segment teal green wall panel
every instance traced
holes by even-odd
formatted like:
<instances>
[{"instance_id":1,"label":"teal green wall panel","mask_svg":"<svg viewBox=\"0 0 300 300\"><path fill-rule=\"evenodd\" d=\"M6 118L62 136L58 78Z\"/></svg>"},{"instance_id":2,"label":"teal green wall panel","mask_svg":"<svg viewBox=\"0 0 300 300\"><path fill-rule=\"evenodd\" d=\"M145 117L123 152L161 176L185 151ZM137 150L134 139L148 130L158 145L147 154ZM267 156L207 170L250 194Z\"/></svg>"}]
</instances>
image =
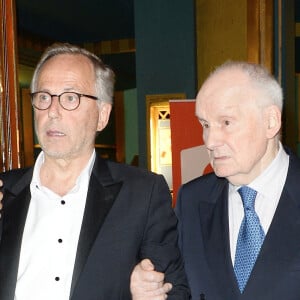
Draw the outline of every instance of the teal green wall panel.
<instances>
[{"instance_id":1,"label":"teal green wall panel","mask_svg":"<svg viewBox=\"0 0 300 300\"><path fill-rule=\"evenodd\" d=\"M138 155L138 123L137 100L137 93L136 89L133 89L124 91L124 103L125 125L125 159L126 163L131 164L135 156Z\"/></svg>"},{"instance_id":2,"label":"teal green wall panel","mask_svg":"<svg viewBox=\"0 0 300 300\"><path fill-rule=\"evenodd\" d=\"M194 0L157 0L147 1L135 0L135 26L136 48L136 75L139 124L139 165L142 167L147 167L146 112L146 95L157 94L184 93L189 98L194 98L196 94L196 68L195 13L195 5Z\"/></svg>"}]
</instances>

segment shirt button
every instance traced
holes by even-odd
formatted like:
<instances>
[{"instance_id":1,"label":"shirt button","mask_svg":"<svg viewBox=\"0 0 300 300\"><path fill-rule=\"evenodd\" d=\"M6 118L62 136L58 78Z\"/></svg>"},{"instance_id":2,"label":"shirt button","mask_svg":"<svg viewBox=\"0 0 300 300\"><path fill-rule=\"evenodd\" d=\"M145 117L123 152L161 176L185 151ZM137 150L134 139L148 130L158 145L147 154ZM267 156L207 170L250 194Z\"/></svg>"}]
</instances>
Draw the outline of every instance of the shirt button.
<instances>
[{"instance_id":1,"label":"shirt button","mask_svg":"<svg viewBox=\"0 0 300 300\"><path fill-rule=\"evenodd\" d=\"M65 200L61 200L61 204L64 205L65 204Z\"/></svg>"},{"instance_id":2,"label":"shirt button","mask_svg":"<svg viewBox=\"0 0 300 300\"><path fill-rule=\"evenodd\" d=\"M58 242L61 243L62 243L63 240L62 239L58 239Z\"/></svg>"},{"instance_id":3,"label":"shirt button","mask_svg":"<svg viewBox=\"0 0 300 300\"><path fill-rule=\"evenodd\" d=\"M60 279L60 277L55 277L55 281L59 281Z\"/></svg>"}]
</instances>

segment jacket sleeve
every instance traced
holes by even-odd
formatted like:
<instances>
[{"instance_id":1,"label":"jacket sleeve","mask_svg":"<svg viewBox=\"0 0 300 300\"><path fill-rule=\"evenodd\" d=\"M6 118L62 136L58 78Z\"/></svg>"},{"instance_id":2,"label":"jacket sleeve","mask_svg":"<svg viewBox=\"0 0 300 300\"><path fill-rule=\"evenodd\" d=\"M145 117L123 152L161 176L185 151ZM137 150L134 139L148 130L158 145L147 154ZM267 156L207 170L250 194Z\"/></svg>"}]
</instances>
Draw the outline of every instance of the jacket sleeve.
<instances>
[{"instance_id":1,"label":"jacket sleeve","mask_svg":"<svg viewBox=\"0 0 300 300\"><path fill-rule=\"evenodd\" d=\"M171 196L167 185L163 177L160 174L156 179L153 185L148 213L147 224L144 234L143 243L141 248L140 259L149 258L155 266L156 271L165 272L165 281L172 283L173 287L167 298L172 300L179 299L190 299L190 293L184 269L183 261L178 246L177 219L171 204Z\"/></svg>"}]
</instances>

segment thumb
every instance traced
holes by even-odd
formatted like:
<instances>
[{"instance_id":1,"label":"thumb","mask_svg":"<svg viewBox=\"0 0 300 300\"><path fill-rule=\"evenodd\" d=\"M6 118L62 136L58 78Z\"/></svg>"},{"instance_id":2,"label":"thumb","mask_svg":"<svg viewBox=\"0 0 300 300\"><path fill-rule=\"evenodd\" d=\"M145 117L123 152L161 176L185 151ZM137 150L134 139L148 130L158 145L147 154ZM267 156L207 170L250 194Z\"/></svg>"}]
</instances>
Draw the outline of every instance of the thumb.
<instances>
[{"instance_id":1,"label":"thumb","mask_svg":"<svg viewBox=\"0 0 300 300\"><path fill-rule=\"evenodd\" d=\"M146 271L152 271L154 270L154 266L151 261L150 259L144 259L141 261L141 265L142 269L144 269Z\"/></svg>"}]
</instances>

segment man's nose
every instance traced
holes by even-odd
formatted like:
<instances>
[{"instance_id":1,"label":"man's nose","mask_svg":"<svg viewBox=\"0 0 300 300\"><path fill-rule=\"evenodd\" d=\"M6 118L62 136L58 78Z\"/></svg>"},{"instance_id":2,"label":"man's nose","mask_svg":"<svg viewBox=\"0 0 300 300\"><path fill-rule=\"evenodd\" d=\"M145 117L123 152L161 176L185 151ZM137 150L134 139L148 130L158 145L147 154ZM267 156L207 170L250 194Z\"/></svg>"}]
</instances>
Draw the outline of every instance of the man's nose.
<instances>
[{"instance_id":1,"label":"man's nose","mask_svg":"<svg viewBox=\"0 0 300 300\"><path fill-rule=\"evenodd\" d=\"M207 148L207 149L211 150L215 150L214 149L222 144L222 137L221 130L217 127L210 127L210 128L205 131L207 132L204 132L204 137L203 135L204 142Z\"/></svg>"},{"instance_id":2,"label":"man's nose","mask_svg":"<svg viewBox=\"0 0 300 300\"><path fill-rule=\"evenodd\" d=\"M62 108L59 102L59 100L58 96L52 96L52 99L50 107L48 109L48 116L52 118L53 118L57 117L60 113L60 111Z\"/></svg>"}]
</instances>

